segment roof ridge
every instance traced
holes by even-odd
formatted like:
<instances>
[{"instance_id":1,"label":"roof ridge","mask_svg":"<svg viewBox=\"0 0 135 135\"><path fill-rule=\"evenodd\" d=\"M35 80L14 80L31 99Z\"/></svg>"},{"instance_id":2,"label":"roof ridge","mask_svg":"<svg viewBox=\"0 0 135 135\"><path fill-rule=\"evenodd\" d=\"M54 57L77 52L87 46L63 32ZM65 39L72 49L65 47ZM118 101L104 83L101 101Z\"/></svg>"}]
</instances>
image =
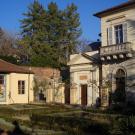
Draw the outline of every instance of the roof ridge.
<instances>
[{"instance_id":1,"label":"roof ridge","mask_svg":"<svg viewBox=\"0 0 135 135\"><path fill-rule=\"evenodd\" d=\"M132 0L125 2L115 6L113 6L102 11L96 13L93 15L100 18L101 16L102 15L109 12L114 12L112 11L117 10L128 6L132 6L132 4L135 4L135 0Z\"/></svg>"}]
</instances>

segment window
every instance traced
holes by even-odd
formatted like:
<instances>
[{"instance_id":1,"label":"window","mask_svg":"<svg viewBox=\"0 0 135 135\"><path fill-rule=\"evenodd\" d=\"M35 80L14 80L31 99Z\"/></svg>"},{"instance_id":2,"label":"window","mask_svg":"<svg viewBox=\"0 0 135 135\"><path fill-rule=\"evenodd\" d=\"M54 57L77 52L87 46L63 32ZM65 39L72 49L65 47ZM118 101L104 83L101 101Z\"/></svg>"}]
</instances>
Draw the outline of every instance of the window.
<instances>
[{"instance_id":1,"label":"window","mask_svg":"<svg viewBox=\"0 0 135 135\"><path fill-rule=\"evenodd\" d=\"M116 44L120 44L123 43L123 25L121 23L120 25L116 25L114 28L115 32L115 40Z\"/></svg>"},{"instance_id":2,"label":"window","mask_svg":"<svg viewBox=\"0 0 135 135\"><path fill-rule=\"evenodd\" d=\"M18 94L25 94L25 81L18 81Z\"/></svg>"},{"instance_id":3,"label":"window","mask_svg":"<svg viewBox=\"0 0 135 135\"><path fill-rule=\"evenodd\" d=\"M124 43L127 42L127 24L125 21L123 24L115 25L116 26L111 26L107 28L107 45L118 44Z\"/></svg>"},{"instance_id":4,"label":"window","mask_svg":"<svg viewBox=\"0 0 135 135\"><path fill-rule=\"evenodd\" d=\"M4 75L0 75L0 85L4 85Z\"/></svg>"}]
</instances>

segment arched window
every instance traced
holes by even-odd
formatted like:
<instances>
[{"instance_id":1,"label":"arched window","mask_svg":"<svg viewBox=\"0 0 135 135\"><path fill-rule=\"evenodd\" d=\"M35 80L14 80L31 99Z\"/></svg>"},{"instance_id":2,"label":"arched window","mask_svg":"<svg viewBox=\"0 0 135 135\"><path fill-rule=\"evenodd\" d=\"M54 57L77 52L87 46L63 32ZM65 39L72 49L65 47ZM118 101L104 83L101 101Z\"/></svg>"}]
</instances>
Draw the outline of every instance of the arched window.
<instances>
[{"instance_id":1,"label":"arched window","mask_svg":"<svg viewBox=\"0 0 135 135\"><path fill-rule=\"evenodd\" d=\"M124 77L125 79L125 71L122 69L118 69L116 73L116 78L123 78Z\"/></svg>"}]
</instances>

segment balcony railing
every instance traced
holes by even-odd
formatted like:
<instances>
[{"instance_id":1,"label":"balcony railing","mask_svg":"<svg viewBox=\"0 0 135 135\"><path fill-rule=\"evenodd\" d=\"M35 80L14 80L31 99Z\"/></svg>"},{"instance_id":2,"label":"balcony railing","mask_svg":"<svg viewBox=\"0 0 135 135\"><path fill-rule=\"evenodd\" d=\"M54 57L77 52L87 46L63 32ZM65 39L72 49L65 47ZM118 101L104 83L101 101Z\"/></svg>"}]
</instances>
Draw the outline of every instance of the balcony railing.
<instances>
[{"instance_id":1,"label":"balcony railing","mask_svg":"<svg viewBox=\"0 0 135 135\"><path fill-rule=\"evenodd\" d=\"M100 48L100 54L101 56L110 55L121 54L122 52L122 54L131 52L132 50L132 44L129 42L126 43L114 45L104 46Z\"/></svg>"}]
</instances>

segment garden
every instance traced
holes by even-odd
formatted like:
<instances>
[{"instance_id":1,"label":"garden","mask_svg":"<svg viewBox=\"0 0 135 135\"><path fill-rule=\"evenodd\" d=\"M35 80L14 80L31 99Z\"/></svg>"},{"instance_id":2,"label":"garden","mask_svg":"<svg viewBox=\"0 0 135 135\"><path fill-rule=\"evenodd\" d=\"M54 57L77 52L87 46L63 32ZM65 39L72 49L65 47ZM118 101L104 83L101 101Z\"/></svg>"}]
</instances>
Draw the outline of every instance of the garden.
<instances>
[{"instance_id":1,"label":"garden","mask_svg":"<svg viewBox=\"0 0 135 135\"><path fill-rule=\"evenodd\" d=\"M135 118L133 114L129 114L127 110L121 110L121 113L113 110L107 109L108 110L94 109L88 107L86 108L78 106L65 105L53 104L37 104L25 105L21 105L15 104L17 105L1 105L0 108L0 129L10 132L13 132L16 127L19 127L23 134L24 135L78 135L134 135L135 133ZM131 109L128 111L131 113Z\"/></svg>"}]
</instances>

